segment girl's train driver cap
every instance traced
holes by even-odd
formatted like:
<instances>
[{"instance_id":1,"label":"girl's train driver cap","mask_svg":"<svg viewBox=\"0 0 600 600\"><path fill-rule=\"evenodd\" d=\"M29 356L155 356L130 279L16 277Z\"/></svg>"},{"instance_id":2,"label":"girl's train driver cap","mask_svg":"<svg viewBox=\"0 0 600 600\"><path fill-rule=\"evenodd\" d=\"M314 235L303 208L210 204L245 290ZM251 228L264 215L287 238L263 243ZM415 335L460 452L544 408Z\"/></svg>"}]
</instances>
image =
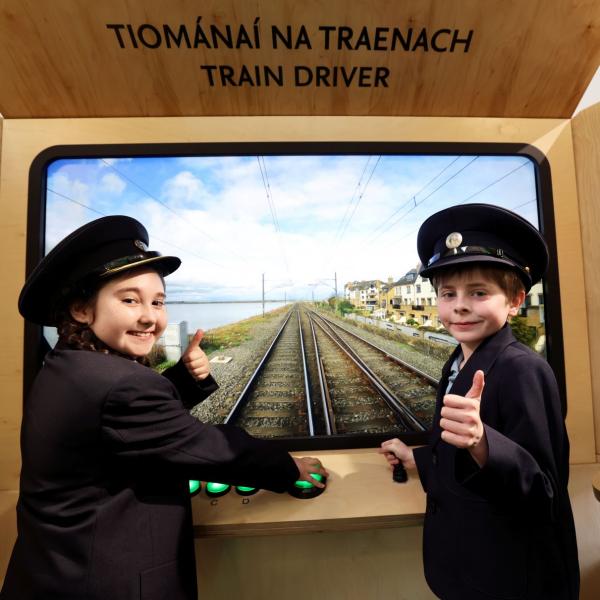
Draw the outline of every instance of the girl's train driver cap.
<instances>
[{"instance_id":1,"label":"girl's train driver cap","mask_svg":"<svg viewBox=\"0 0 600 600\"><path fill-rule=\"evenodd\" d=\"M445 209L430 216L420 227L417 238L417 248L422 267L419 274L423 277L431 278L441 269L448 267L455 267L468 263L495 263L513 268L522 280L527 292L547 271L549 257L546 243L539 231L530 223L520 216L504 208L487 204L466 204Z\"/></svg>"},{"instance_id":2,"label":"girl's train driver cap","mask_svg":"<svg viewBox=\"0 0 600 600\"><path fill-rule=\"evenodd\" d=\"M165 276L176 270L181 264L180 258L172 256L162 256L159 252L147 250L149 238L147 230L140 222L128 216L107 216L85 224L67 236L43 258L28 278L21 292L18 304L21 315L30 321L44 325L53 325L55 308L62 298L68 297L70 290L83 284L88 281L106 278L136 268L148 266Z\"/></svg>"}]
</instances>

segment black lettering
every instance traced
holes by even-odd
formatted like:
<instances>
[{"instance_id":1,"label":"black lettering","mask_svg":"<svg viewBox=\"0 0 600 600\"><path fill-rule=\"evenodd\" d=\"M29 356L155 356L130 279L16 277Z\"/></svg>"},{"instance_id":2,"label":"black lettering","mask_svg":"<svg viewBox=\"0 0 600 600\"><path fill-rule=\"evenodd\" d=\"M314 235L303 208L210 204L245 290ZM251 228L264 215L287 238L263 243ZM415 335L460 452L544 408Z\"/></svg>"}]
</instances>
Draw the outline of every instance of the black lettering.
<instances>
[{"instance_id":1,"label":"black lettering","mask_svg":"<svg viewBox=\"0 0 600 600\"><path fill-rule=\"evenodd\" d=\"M265 83L266 87L270 85L270 80L273 79L277 85L281 87L284 83L283 74L283 68L280 64L277 68L277 73L267 66L264 66Z\"/></svg>"},{"instance_id":2,"label":"black lettering","mask_svg":"<svg viewBox=\"0 0 600 600\"><path fill-rule=\"evenodd\" d=\"M407 38L404 37L401 30L398 28L394 28L392 34L392 39L391 50L395 50L398 42L402 47L404 51L410 50L410 45L412 38L413 29L409 27L407 34L408 34Z\"/></svg>"},{"instance_id":3,"label":"black lettering","mask_svg":"<svg viewBox=\"0 0 600 600\"><path fill-rule=\"evenodd\" d=\"M425 28L423 28L419 34L419 35L413 47L412 46L412 51L415 51L417 48L422 47L424 51L428 52L428 46L427 33Z\"/></svg>"},{"instance_id":4,"label":"black lettering","mask_svg":"<svg viewBox=\"0 0 600 600\"><path fill-rule=\"evenodd\" d=\"M278 48L278 38L287 49L292 49L292 43L291 36L292 38L291 30L291 26L286 26L286 33L281 32L276 26L271 26L272 36L272 40L273 48L276 49Z\"/></svg>"},{"instance_id":5,"label":"black lettering","mask_svg":"<svg viewBox=\"0 0 600 600\"><path fill-rule=\"evenodd\" d=\"M295 85L298 87L303 87L308 85L312 82L313 76L312 71L309 67L296 65L294 70L295 78Z\"/></svg>"},{"instance_id":6,"label":"black lettering","mask_svg":"<svg viewBox=\"0 0 600 600\"><path fill-rule=\"evenodd\" d=\"M134 48L138 48L140 46L138 46L132 26L129 24L126 26L131 40L134 47Z\"/></svg>"},{"instance_id":7,"label":"black lettering","mask_svg":"<svg viewBox=\"0 0 600 600\"><path fill-rule=\"evenodd\" d=\"M375 37L373 49L376 51L387 51L387 35L390 29L386 27L376 27L375 32Z\"/></svg>"},{"instance_id":8,"label":"black lettering","mask_svg":"<svg viewBox=\"0 0 600 600\"><path fill-rule=\"evenodd\" d=\"M258 24L260 19L260 17L256 17L254 22L253 25L253 29L255 41L255 47L256 49L260 49L260 32Z\"/></svg>"},{"instance_id":9,"label":"black lettering","mask_svg":"<svg viewBox=\"0 0 600 600\"><path fill-rule=\"evenodd\" d=\"M119 44L121 48L125 48L125 45L122 38L120 33L120 29L124 28L126 26L122 24L106 24L106 28L109 29L113 29L117 38Z\"/></svg>"},{"instance_id":10,"label":"black lettering","mask_svg":"<svg viewBox=\"0 0 600 600\"><path fill-rule=\"evenodd\" d=\"M346 68L342 65L341 70L342 78L346 87L350 87L351 84L358 69L357 67L352 67L352 68L349 73L346 72Z\"/></svg>"},{"instance_id":11,"label":"black lettering","mask_svg":"<svg viewBox=\"0 0 600 600\"><path fill-rule=\"evenodd\" d=\"M338 39L337 50L343 50L342 45L345 45L346 49L352 49L350 43L351 37L352 39L353 32L352 28L345 26L340 26L338 30Z\"/></svg>"},{"instance_id":12,"label":"black lettering","mask_svg":"<svg viewBox=\"0 0 600 600\"><path fill-rule=\"evenodd\" d=\"M322 85L326 87L330 87L329 79L330 73L330 69L325 66L317 66L315 69L315 83L318 88Z\"/></svg>"},{"instance_id":13,"label":"black lettering","mask_svg":"<svg viewBox=\"0 0 600 600\"><path fill-rule=\"evenodd\" d=\"M161 45L162 39L161 35L158 29L152 25L148 24L144 24L139 27L137 32L140 42L146 47L152 49L156 49ZM146 38L146 32L149 30L154 37L154 41L148 41Z\"/></svg>"},{"instance_id":14,"label":"black lettering","mask_svg":"<svg viewBox=\"0 0 600 600\"><path fill-rule=\"evenodd\" d=\"M255 85L250 73L245 65L242 65L241 69L241 73L238 80L237 85L242 86L240 85L247 84L253 86Z\"/></svg>"},{"instance_id":15,"label":"black lettering","mask_svg":"<svg viewBox=\"0 0 600 600\"><path fill-rule=\"evenodd\" d=\"M445 33L449 35L452 32L448 29L442 29L435 32L431 39L431 46L434 51L439 52L445 52L447 51L447 47L439 47L437 44L437 40L438 36Z\"/></svg>"},{"instance_id":16,"label":"black lettering","mask_svg":"<svg viewBox=\"0 0 600 600\"><path fill-rule=\"evenodd\" d=\"M201 65L201 70L206 70L209 81L209 85L213 88L215 84L213 76L213 72L217 69L216 65Z\"/></svg>"},{"instance_id":17,"label":"black lettering","mask_svg":"<svg viewBox=\"0 0 600 600\"><path fill-rule=\"evenodd\" d=\"M210 31L212 40L213 48L219 48L219 40L221 40L228 49L233 49L233 43L231 27L230 25L226 25L225 30L225 34L215 25L210 25Z\"/></svg>"},{"instance_id":18,"label":"black lettering","mask_svg":"<svg viewBox=\"0 0 600 600\"><path fill-rule=\"evenodd\" d=\"M312 49L311 43L309 38L308 33L304 25L302 25L299 32L295 47L297 50L301 45L306 47L308 49Z\"/></svg>"},{"instance_id":19,"label":"black lettering","mask_svg":"<svg viewBox=\"0 0 600 600\"><path fill-rule=\"evenodd\" d=\"M196 23L196 26L194 38L194 48L198 48L201 45L205 46L210 49L211 47L210 43L204 32L200 22L201 22L202 17L198 16Z\"/></svg>"},{"instance_id":20,"label":"black lettering","mask_svg":"<svg viewBox=\"0 0 600 600\"><path fill-rule=\"evenodd\" d=\"M359 87L371 87L372 67L361 67L359 74L359 84L358 82Z\"/></svg>"},{"instance_id":21,"label":"black lettering","mask_svg":"<svg viewBox=\"0 0 600 600\"><path fill-rule=\"evenodd\" d=\"M233 80L234 70L232 67L225 65L219 65L219 72L221 80L221 84L225 87L228 83L233 86L237 86L236 82Z\"/></svg>"},{"instance_id":22,"label":"black lettering","mask_svg":"<svg viewBox=\"0 0 600 600\"><path fill-rule=\"evenodd\" d=\"M454 52L455 45L460 44L465 44L464 53L468 52L470 47L470 42L471 44L473 34L473 30L469 30L467 38L463 39L458 38L459 33L458 29L453 32L453 36L450 49L450 52Z\"/></svg>"},{"instance_id":23,"label":"black lettering","mask_svg":"<svg viewBox=\"0 0 600 600\"><path fill-rule=\"evenodd\" d=\"M336 27L334 26L320 26L318 31L323 31L325 34L324 47L325 51L330 49L330 33L336 29Z\"/></svg>"},{"instance_id":24,"label":"black lettering","mask_svg":"<svg viewBox=\"0 0 600 600\"><path fill-rule=\"evenodd\" d=\"M358 50L362 46L364 46L366 50L371 50L371 44L369 36L367 27L364 25L359 34L358 38L354 47L355 50Z\"/></svg>"},{"instance_id":25,"label":"black lettering","mask_svg":"<svg viewBox=\"0 0 600 600\"><path fill-rule=\"evenodd\" d=\"M376 67L375 78L375 87L379 87L380 82L383 87L388 87L387 79L390 74L390 70L386 67Z\"/></svg>"},{"instance_id":26,"label":"black lettering","mask_svg":"<svg viewBox=\"0 0 600 600\"><path fill-rule=\"evenodd\" d=\"M179 30L177 36L169 25L163 25L163 29L165 38L166 46L171 49L171 40L179 49L184 40L186 48L191 48L190 39L185 25L180 25Z\"/></svg>"},{"instance_id":27,"label":"black lettering","mask_svg":"<svg viewBox=\"0 0 600 600\"><path fill-rule=\"evenodd\" d=\"M242 45L246 45L247 47L251 49L253 48L252 43L244 25L240 25L240 27L236 43L236 49L239 49Z\"/></svg>"}]
</instances>

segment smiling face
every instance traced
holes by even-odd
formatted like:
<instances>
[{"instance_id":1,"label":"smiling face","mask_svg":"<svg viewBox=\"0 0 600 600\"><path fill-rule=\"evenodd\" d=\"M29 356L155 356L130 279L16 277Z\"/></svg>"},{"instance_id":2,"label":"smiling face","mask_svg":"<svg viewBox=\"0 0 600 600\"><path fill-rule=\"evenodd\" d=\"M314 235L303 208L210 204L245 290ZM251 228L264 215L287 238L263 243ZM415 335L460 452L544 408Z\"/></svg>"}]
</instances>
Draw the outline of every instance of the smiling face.
<instances>
[{"instance_id":1,"label":"smiling face","mask_svg":"<svg viewBox=\"0 0 600 600\"><path fill-rule=\"evenodd\" d=\"M155 270L145 269L122 275L109 280L90 301L82 305L75 304L71 308L71 315L78 322L87 323L96 336L109 347L117 352L138 358L148 354L167 326L167 315L165 307L165 293L163 281Z\"/></svg>"},{"instance_id":2,"label":"smiling face","mask_svg":"<svg viewBox=\"0 0 600 600\"><path fill-rule=\"evenodd\" d=\"M467 360L480 343L503 327L509 316L516 316L525 296L525 291L518 291L513 299L509 299L500 286L481 270L477 269L461 273L454 273L447 276L439 275L437 288L439 317L447 331L461 344L464 359Z\"/></svg>"}]
</instances>

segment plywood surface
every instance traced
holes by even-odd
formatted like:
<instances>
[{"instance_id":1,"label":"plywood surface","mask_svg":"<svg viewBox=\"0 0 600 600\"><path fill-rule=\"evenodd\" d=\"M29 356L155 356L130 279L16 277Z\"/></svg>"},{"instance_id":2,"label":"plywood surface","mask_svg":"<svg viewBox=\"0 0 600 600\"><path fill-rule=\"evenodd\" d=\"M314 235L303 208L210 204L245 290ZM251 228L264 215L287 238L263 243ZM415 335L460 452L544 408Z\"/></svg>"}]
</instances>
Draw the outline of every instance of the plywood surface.
<instances>
[{"instance_id":1,"label":"plywood surface","mask_svg":"<svg viewBox=\"0 0 600 600\"><path fill-rule=\"evenodd\" d=\"M600 62L600 4L594 0L485 0L374 0L370 1L324 0L207 0L200 4L191 0L106 0L92 3L75 0L1 0L0 7L0 112L7 118L109 116L300 115L361 115L570 117Z\"/></svg>"},{"instance_id":2,"label":"plywood surface","mask_svg":"<svg viewBox=\"0 0 600 600\"><path fill-rule=\"evenodd\" d=\"M574 149L576 161L577 187L578 191L585 280L586 317L590 343L590 358L592 365L600 365L600 339L598 335L600 328L600 247L598 243L598 233L600 229L600 205L598 201L600 194L600 104L596 104L576 116L572 123ZM595 419L596 454L600 455L600 373L594 368L591 373Z\"/></svg>"},{"instance_id":3,"label":"plywood surface","mask_svg":"<svg viewBox=\"0 0 600 600\"><path fill-rule=\"evenodd\" d=\"M383 456L377 453L376 449L311 452L318 456L330 474L325 492L313 499L299 499L287 494L277 494L263 490L245 499L232 490L225 496L212 499L202 492L193 499L194 524L196 536L231 535L259 535L264 534L375 528L380 527L422 524L425 507L425 497L416 471L410 471L408 482L401 484L393 482L392 473Z\"/></svg>"}]
</instances>

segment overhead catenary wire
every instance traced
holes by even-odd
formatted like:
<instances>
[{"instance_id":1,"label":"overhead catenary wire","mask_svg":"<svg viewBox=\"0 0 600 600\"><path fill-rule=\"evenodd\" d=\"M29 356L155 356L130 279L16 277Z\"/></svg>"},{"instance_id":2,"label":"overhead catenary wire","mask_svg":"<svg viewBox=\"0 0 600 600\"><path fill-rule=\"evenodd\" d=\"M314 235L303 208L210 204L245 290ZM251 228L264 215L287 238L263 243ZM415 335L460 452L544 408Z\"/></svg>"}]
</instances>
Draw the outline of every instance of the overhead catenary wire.
<instances>
[{"instance_id":1,"label":"overhead catenary wire","mask_svg":"<svg viewBox=\"0 0 600 600\"><path fill-rule=\"evenodd\" d=\"M362 180L373 157L369 155L358 180L353 193L349 201L346 206L346 211L345 209L344 215L338 225L334 238L335 242L339 238L341 233L344 228L348 214L359 192L361 186Z\"/></svg>"},{"instance_id":2,"label":"overhead catenary wire","mask_svg":"<svg viewBox=\"0 0 600 600\"><path fill-rule=\"evenodd\" d=\"M476 156L469 161L469 162L454 173L425 197L418 201L415 198L412 206L404 213L373 238L369 240L372 244L380 237L394 227L407 215L414 210L458 175L479 158L481 156Z\"/></svg>"},{"instance_id":3,"label":"overhead catenary wire","mask_svg":"<svg viewBox=\"0 0 600 600\"><path fill-rule=\"evenodd\" d=\"M462 157L457 156L437 174L431 179L407 200L397 209L390 215L378 226L368 235L370 236L374 234L393 218L395 215L412 202L414 202L417 196L426 189L447 170L457 161Z\"/></svg>"},{"instance_id":4,"label":"overhead catenary wire","mask_svg":"<svg viewBox=\"0 0 600 600\"><path fill-rule=\"evenodd\" d=\"M374 165L364 186L357 199L352 211L344 225L339 237L338 242L342 240L347 230L349 225L353 218L360 203L366 192L368 186L382 157L383 156L379 155Z\"/></svg>"},{"instance_id":5,"label":"overhead catenary wire","mask_svg":"<svg viewBox=\"0 0 600 600\"><path fill-rule=\"evenodd\" d=\"M289 276L290 271L283 240L283 235L280 227L270 186L266 164L263 157L256 156L265 192L273 223L281 251L283 260L286 270Z\"/></svg>"}]
</instances>

